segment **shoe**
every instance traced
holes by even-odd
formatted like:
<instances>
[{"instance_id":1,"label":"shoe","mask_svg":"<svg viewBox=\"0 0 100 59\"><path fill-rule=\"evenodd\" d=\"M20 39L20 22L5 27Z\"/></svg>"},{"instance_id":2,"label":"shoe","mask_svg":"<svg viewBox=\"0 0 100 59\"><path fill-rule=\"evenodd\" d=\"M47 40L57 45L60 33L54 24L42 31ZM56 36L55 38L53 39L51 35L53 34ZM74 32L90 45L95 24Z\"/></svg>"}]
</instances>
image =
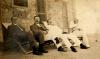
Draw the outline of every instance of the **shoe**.
<instances>
[{"instance_id":1,"label":"shoe","mask_svg":"<svg viewBox=\"0 0 100 59\"><path fill-rule=\"evenodd\" d=\"M43 53L38 51L34 51L33 54L38 55L43 55Z\"/></svg>"},{"instance_id":2,"label":"shoe","mask_svg":"<svg viewBox=\"0 0 100 59\"><path fill-rule=\"evenodd\" d=\"M80 46L81 49L87 49L89 48L81 43Z\"/></svg>"},{"instance_id":3,"label":"shoe","mask_svg":"<svg viewBox=\"0 0 100 59\"><path fill-rule=\"evenodd\" d=\"M55 38L56 44L59 44L60 42L58 38L58 37Z\"/></svg>"},{"instance_id":4,"label":"shoe","mask_svg":"<svg viewBox=\"0 0 100 59\"><path fill-rule=\"evenodd\" d=\"M63 50L65 49L60 46L58 49L58 51L66 52L66 50Z\"/></svg>"},{"instance_id":5,"label":"shoe","mask_svg":"<svg viewBox=\"0 0 100 59\"><path fill-rule=\"evenodd\" d=\"M77 52L77 50L72 46L70 47L73 52Z\"/></svg>"},{"instance_id":6,"label":"shoe","mask_svg":"<svg viewBox=\"0 0 100 59\"><path fill-rule=\"evenodd\" d=\"M38 48L34 46L32 47L33 51L32 53L36 55L43 55L43 53L39 52L39 48Z\"/></svg>"},{"instance_id":7,"label":"shoe","mask_svg":"<svg viewBox=\"0 0 100 59\"><path fill-rule=\"evenodd\" d=\"M43 53L47 53L49 52L45 50L44 45L41 44L39 47L39 51Z\"/></svg>"},{"instance_id":8,"label":"shoe","mask_svg":"<svg viewBox=\"0 0 100 59\"><path fill-rule=\"evenodd\" d=\"M40 50L40 52L44 53L48 53L48 51L44 50Z\"/></svg>"}]
</instances>

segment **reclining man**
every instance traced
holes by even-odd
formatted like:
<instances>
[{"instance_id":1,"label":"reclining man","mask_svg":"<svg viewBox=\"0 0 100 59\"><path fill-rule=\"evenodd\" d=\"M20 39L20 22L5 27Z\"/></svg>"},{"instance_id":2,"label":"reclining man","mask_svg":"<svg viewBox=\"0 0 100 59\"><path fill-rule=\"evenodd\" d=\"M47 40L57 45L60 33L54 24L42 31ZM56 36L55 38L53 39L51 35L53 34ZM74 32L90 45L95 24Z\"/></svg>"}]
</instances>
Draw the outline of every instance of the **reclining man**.
<instances>
[{"instance_id":1,"label":"reclining man","mask_svg":"<svg viewBox=\"0 0 100 59\"><path fill-rule=\"evenodd\" d=\"M79 44L81 43L79 42L83 43L85 46L83 47L82 45L81 48L86 48L86 49L90 47L86 33L80 28L78 22L79 24L79 20L77 19L73 20L75 21L71 21L70 26L71 30L70 28L71 35L73 35L77 36L78 40L79 39L80 42L75 41L76 43L78 43L74 45L77 46L77 44Z\"/></svg>"},{"instance_id":2,"label":"reclining man","mask_svg":"<svg viewBox=\"0 0 100 59\"><path fill-rule=\"evenodd\" d=\"M44 33L45 35L47 30L46 27L42 24L40 24L40 18L37 16L35 16L34 19L35 23L34 24L30 26L30 28L33 34L33 36L38 43L39 45L39 49L36 51L43 53L41 54L46 53L49 52L45 50L44 45L45 47L44 40ZM35 53L34 51L33 53Z\"/></svg>"},{"instance_id":3,"label":"reclining man","mask_svg":"<svg viewBox=\"0 0 100 59\"><path fill-rule=\"evenodd\" d=\"M31 48L33 48L34 47L35 49L34 49L36 51L38 49L38 45L34 39L31 35L29 35L30 33L27 33L24 28L17 24L17 20L18 18L17 17L13 17L11 19L12 24L8 26L8 31L7 31L7 41L6 42L8 46L8 48L12 49L12 48L15 48L16 49L15 47L16 47L16 45L19 45L19 42L20 44L23 43L27 41L27 42L30 42ZM35 54L40 55L40 53L39 52L37 52ZM11 45L12 45L12 46ZM10 46L11 46L11 47Z\"/></svg>"},{"instance_id":4,"label":"reclining man","mask_svg":"<svg viewBox=\"0 0 100 59\"><path fill-rule=\"evenodd\" d=\"M72 47L72 45L68 39L69 34L68 36L68 34L63 34L63 32L61 28L57 26L55 25L57 25L56 22L49 20L47 22L43 22L44 24L48 29L48 34L45 35L45 39L48 40L53 40L53 41L55 44L58 50L58 51L62 51L65 52L66 51L66 47L69 49L70 49L74 52L78 52L77 51L74 47L73 45ZM72 38L76 39L78 38L74 37ZM65 46L63 46L64 44Z\"/></svg>"},{"instance_id":5,"label":"reclining man","mask_svg":"<svg viewBox=\"0 0 100 59\"><path fill-rule=\"evenodd\" d=\"M73 52L77 52L77 51L74 47L75 45L79 46L84 49L86 49L86 46L82 43L84 42L82 42L78 39L76 35L73 34L73 36L71 32L71 34L63 34L62 28L61 30L57 25L56 27L55 21L53 24L52 21L49 20L48 24L49 24L48 26L44 21L44 23L48 29L49 30L47 36L46 34L46 39L52 39L57 47L58 49L58 51L62 51L65 50L61 48L63 45L64 43L65 45L69 50L70 48ZM61 39L62 39L62 43L61 41L59 44L55 42L57 41L53 40L57 37ZM50 24L51 24L52 25L50 25Z\"/></svg>"}]
</instances>

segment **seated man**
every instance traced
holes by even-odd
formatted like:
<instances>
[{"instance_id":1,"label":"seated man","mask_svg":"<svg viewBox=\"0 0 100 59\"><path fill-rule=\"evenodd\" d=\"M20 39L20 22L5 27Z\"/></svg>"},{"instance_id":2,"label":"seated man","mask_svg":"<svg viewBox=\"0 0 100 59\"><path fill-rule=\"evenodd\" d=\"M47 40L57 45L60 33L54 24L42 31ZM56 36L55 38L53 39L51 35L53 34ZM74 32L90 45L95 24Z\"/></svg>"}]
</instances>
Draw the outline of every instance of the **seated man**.
<instances>
[{"instance_id":1,"label":"seated man","mask_svg":"<svg viewBox=\"0 0 100 59\"><path fill-rule=\"evenodd\" d=\"M6 42L8 42L7 45L14 45L10 47L13 48L15 48L18 43L19 46L18 42L23 43L27 41L30 42L32 49L34 47L36 49L34 49L36 52L35 54L39 55L42 54L38 52L37 53L38 45L32 36L29 37L28 33L23 29L25 28L23 28L16 23L17 17L13 17L11 18L12 24L9 26L8 27L7 36L8 38ZM12 41L12 42L11 43L11 41ZM14 44L11 44L12 43Z\"/></svg>"},{"instance_id":2,"label":"seated man","mask_svg":"<svg viewBox=\"0 0 100 59\"><path fill-rule=\"evenodd\" d=\"M69 48L70 49L74 52L78 52L77 51L72 45L68 39L68 36L70 35L64 34L63 33L62 29L60 29L57 25L56 27L56 23L51 21L52 20L48 20L48 25L45 21L44 24L48 29L48 34L46 34L45 39L48 40L53 40L53 41L58 49L58 51L64 51L65 53L65 50L63 46L64 43L65 47ZM56 39L58 38L62 39L62 42L59 42L59 39ZM74 39L76 38L77 39L75 36Z\"/></svg>"},{"instance_id":3,"label":"seated man","mask_svg":"<svg viewBox=\"0 0 100 59\"><path fill-rule=\"evenodd\" d=\"M39 44L39 50L37 51L44 53L45 53L49 52L45 50L44 45L44 33L47 29L42 25L40 23L40 18L37 16L34 17L35 23L34 24L30 26L30 28L33 34L33 36L35 39Z\"/></svg>"},{"instance_id":4,"label":"seated man","mask_svg":"<svg viewBox=\"0 0 100 59\"><path fill-rule=\"evenodd\" d=\"M83 33L85 32L81 29L80 29L78 24L79 20L77 19L75 19L73 23L72 21L70 26L71 28L71 35L73 35L77 36L77 38L81 39L79 41L83 43L85 45L83 46L82 44L81 48L86 48L86 49L90 47L87 36L86 37L86 33ZM77 44L79 42L76 41ZM74 45L76 46L78 44Z\"/></svg>"}]
</instances>

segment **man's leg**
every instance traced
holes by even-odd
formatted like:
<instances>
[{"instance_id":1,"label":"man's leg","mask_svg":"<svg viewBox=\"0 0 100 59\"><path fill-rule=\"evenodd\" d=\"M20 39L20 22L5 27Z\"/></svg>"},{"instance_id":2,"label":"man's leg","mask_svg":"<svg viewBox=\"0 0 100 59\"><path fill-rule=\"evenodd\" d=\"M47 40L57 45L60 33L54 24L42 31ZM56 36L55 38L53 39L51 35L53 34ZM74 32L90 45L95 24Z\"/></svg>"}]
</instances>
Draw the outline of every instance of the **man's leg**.
<instances>
[{"instance_id":1,"label":"man's leg","mask_svg":"<svg viewBox=\"0 0 100 59\"><path fill-rule=\"evenodd\" d=\"M83 33L82 36L82 40L83 44L87 45L86 46L86 47L90 47L88 40L87 35Z\"/></svg>"},{"instance_id":2,"label":"man's leg","mask_svg":"<svg viewBox=\"0 0 100 59\"><path fill-rule=\"evenodd\" d=\"M64 48L66 47L64 46L61 38L57 37L56 36L53 40L53 41L55 44L58 50L58 51L65 52L68 50Z\"/></svg>"},{"instance_id":3,"label":"man's leg","mask_svg":"<svg viewBox=\"0 0 100 59\"><path fill-rule=\"evenodd\" d=\"M82 37L82 40L81 41L85 48L86 48L90 47L88 40L86 33L85 33L82 31L76 31L75 33L77 37ZM85 46L86 46L87 47L85 47Z\"/></svg>"},{"instance_id":4,"label":"man's leg","mask_svg":"<svg viewBox=\"0 0 100 59\"><path fill-rule=\"evenodd\" d=\"M57 44L55 39L58 37L50 33L49 33L45 35L45 40L52 40L55 45L57 49L61 46L63 45L59 43L60 44Z\"/></svg>"},{"instance_id":5,"label":"man's leg","mask_svg":"<svg viewBox=\"0 0 100 59\"><path fill-rule=\"evenodd\" d=\"M69 40L70 38L75 44L72 46L80 46L81 42L82 43L77 37L77 36L71 33L72 34L68 34L67 36Z\"/></svg>"},{"instance_id":6,"label":"man's leg","mask_svg":"<svg viewBox=\"0 0 100 59\"><path fill-rule=\"evenodd\" d=\"M44 34L43 33L39 33L36 35L36 39L39 43L40 52L47 53L49 51L46 51L44 45L45 47L44 40Z\"/></svg>"},{"instance_id":7,"label":"man's leg","mask_svg":"<svg viewBox=\"0 0 100 59\"><path fill-rule=\"evenodd\" d=\"M65 51L62 45L62 42L59 41L59 37L56 35L49 33L51 34L47 34L45 37L46 40L52 40L58 50L59 51L66 52L66 49Z\"/></svg>"},{"instance_id":8,"label":"man's leg","mask_svg":"<svg viewBox=\"0 0 100 59\"><path fill-rule=\"evenodd\" d=\"M81 43L80 44L80 48L82 49L86 49L89 48L85 45L88 43L87 38L85 35L85 33L84 35L82 31L75 31L74 33L73 31L74 37L75 35L78 39L77 42L80 41ZM82 38L84 37L84 39L80 40L79 37L83 37Z\"/></svg>"},{"instance_id":9,"label":"man's leg","mask_svg":"<svg viewBox=\"0 0 100 59\"><path fill-rule=\"evenodd\" d=\"M67 48L69 48L73 45L69 42L68 38L66 34L62 34L62 36L60 37L65 45L66 45Z\"/></svg>"},{"instance_id":10,"label":"man's leg","mask_svg":"<svg viewBox=\"0 0 100 59\"><path fill-rule=\"evenodd\" d=\"M35 39L30 33L24 32L19 36L21 36L23 40L28 41L30 45L30 49L31 47L33 51L32 53L36 55L42 55L41 51L40 53L39 50L39 45L37 41Z\"/></svg>"},{"instance_id":11,"label":"man's leg","mask_svg":"<svg viewBox=\"0 0 100 59\"><path fill-rule=\"evenodd\" d=\"M73 52L77 52L77 51L72 45L69 41L67 35L66 34L62 34L61 37L63 42L67 48L72 50Z\"/></svg>"}]
</instances>

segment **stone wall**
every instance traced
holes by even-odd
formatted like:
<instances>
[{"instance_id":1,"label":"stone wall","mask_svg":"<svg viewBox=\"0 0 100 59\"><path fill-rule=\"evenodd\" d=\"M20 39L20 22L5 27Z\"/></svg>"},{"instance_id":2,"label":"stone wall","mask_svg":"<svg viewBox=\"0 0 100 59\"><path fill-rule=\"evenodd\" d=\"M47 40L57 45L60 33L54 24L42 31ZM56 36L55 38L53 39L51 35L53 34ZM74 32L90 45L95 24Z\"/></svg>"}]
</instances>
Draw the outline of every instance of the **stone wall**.
<instances>
[{"instance_id":1,"label":"stone wall","mask_svg":"<svg viewBox=\"0 0 100 59\"><path fill-rule=\"evenodd\" d=\"M59 25L62 29L63 27L63 17L62 19L63 8L62 10L63 6L62 1L59 1L55 2L55 0L48 0L47 3L47 9L46 7L47 11L46 10L47 14L47 19L49 19L57 22L58 23L58 27Z\"/></svg>"},{"instance_id":2,"label":"stone wall","mask_svg":"<svg viewBox=\"0 0 100 59\"><path fill-rule=\"evenodd\" d=\"M78 18L80 22L80 25L84 30L87 34L92 34L96 33L100 34L100 0L75 0L75 4L74 8L75 6L76 18Z\"/></svg>"},{"instance_id":3,"label":"stone wall","mask_svg":"<svg viewBox=\"0 0 100 59\"><path fill-rule=\"evenodd\" d=\"M0 18L1 16L0 20L1 18L2 22L10 22L11 17L14 16L19 17L17 18L27 20L25 19L29 20L32 20L34 17L36 13L35 14L36 10L36 2L35 1L37 0L28 0L28 7L16 6L13 4L13 0L4 0L2 1L0 0L0 4L1 2L0 6L1 4L0 9L1 13Z\"/></svg>"},{"instance_id":4,"label":"stone wall","mask_svg":"<svg viewBox=\"0 0 100 59\"><path fill-rule=\"evenodd\" d=\"M30 24L31 26L34 22L34 17L36 14L36 0L28 0L28 7L26 7L14 6L14 16L17 16L19 18L17 22L19 23L17 24L19 24L25 28L27 32L28 31L30 30Z\"/></svg>"},{"instance_id":5,"label":"stone wall","mask_svg":"<svg viewBox=\"0 0 100 59\"><path fill-rule=\"evenodd\" d=\"M57 22L58 26L59 26L63 29L67 29L68 28L68 24L69 20L73 19L72 15L73 17L72 12L72 5L71 0L67 1L69 0L45 0L46 2L46 7L47 19L50 19ZM2 15L3 14L6 16L2 16L5 18L2 18L3 21L10 22L10 19L12 15L15 16L17 16L19 18L19 22L25 22L26 20L30 22L34 22L33 19L36 14L37 9L36 0L28 0L28 7L24 7L18 6L12 5L13 4L11 1L12 0L7 1L7 0L4 1L9 2L8 5L9 3L11 7L11 5L14 7L10 9L12 10L9 10L6 15L6 11L5 10L5 14L3 11ZM13 11L13 15L12 13Z\"/></svg>"},{"instance_id":6,"label":"stone wall","mask_svg":"<svg viewBox=\"0 0 100 59\"><path fill-rule=\"evenodd\" d=\"M0 20L3 22L10 22L10 19L12 15L12 0L0 0Z\"/></svg>"},{"instance_id":7,"label":"stone wall","mask_svg":"<svg viewBox=\"0 0 100 59\"><path fill-rule=\"evenodd\" d=\"M24 7L18 6L13 5L13 0L0 0L0 24L2 20L3 24L4 22L8 23L11 22L11 17L13 16L18 17L18 24L19 24L25 28L27 32L28 31L31 29L29 29L30 25L32 25L34 22L34 17L36 13L36 2L35 1L37 0L28 0L28 7ZM3 42L3 36L1 27L1 23L0 25L0 42Z\"/></svg>"},{"instance_id":8,"label":"stone wall","mask_svg":"<svg viewBox=\"0 0 100 59\"><path fill-rule=\"evenodd\" d=\"M72 10L72 5L71 4L73 3L69 3L69 1L67 0L46 0L46 8L47 12L46 10L47 14L47 19L50 19L57 22L58 26L62 28L63 29L68 29L69 23L68 25L69 19L70 21L73 17L72 16L72 12L71 8ZM71 2L71 1L70 1L70 2Z\"/></svg>"}]
</instances>

